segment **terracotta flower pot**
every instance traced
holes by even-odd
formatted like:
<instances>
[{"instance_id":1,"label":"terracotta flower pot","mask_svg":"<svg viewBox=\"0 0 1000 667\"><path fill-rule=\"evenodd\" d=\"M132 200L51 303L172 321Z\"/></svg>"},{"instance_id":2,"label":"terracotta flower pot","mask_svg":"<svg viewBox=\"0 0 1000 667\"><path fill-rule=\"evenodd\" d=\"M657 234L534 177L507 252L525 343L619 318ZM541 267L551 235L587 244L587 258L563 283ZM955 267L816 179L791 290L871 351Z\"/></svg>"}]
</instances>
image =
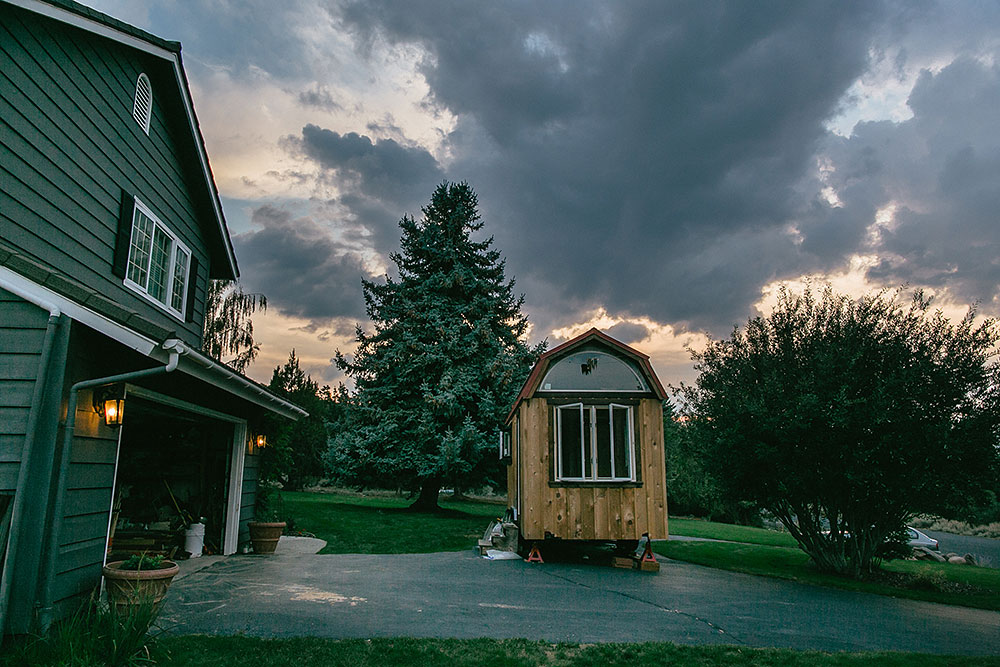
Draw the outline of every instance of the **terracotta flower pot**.
<instances>
[{"instance_id":1,"label":"terracotta flower pot","mask_svg":"<svg viewBox=\"0 0 1000 667\"><path fill-rule=\"evenodd\" d=\"M286 526L286 522L251 522L248 526L254 553L259 554L273 554L280 538Z\"/></svg>"},{"instance_id":2,"label":"terracotta flower pot","mask_svg":"<svg viewBox=\"0 0 1000 667\"><path fill-rule=\"evenodd\" d=\"M155 609L159 607L165 597L167 589L174 576L180 571L178 565L171 561L164 561L161 567L156 569L122 570L121 565L126 561L115 561L104 566L103 571L109 603L115 606L118 611L125 611L130 607L152 604Z\"/></svg>"}]
</instances>

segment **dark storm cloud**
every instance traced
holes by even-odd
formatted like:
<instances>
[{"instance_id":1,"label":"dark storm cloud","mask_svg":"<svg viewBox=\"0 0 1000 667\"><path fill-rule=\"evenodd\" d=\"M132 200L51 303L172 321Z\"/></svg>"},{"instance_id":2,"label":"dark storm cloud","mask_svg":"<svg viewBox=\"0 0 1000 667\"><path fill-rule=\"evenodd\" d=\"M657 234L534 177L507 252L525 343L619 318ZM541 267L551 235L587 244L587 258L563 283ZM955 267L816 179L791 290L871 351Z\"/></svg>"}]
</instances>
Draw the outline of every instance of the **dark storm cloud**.
<instances>
[{"instance_id":1,"label":"dark storm cloud","mask_svg":"<svg viewBox=\"0 0 1000 667\"><path fill-rule=\"evenodd\" d=\"M336 111L343 110L343 106L334 100L333 96L329 89L324 86L316 85L310 89L299 93L298 98L300 104L306 107L311 107L319 109L323 111Z\"/></svg>"},{"instance_id":2,"label":"dark storm cloud","mask_svg":"<svg viewBox=\"0 0 1000 667\"><path fill-rule=\"evenodd\" d=\"M407 202L416 197L429 196L430 191L441 178L442 173L434 157L425 148L405 146L392 139L373 140L367 136L351 133L342 134L310 124L302 129L301 146L306 155L315 160L323 167L339 172L347 181L356 176L359 181L359 190L367 195L391 202Z\"/></svg>"},{"instance_id":3,"label":"dark storm cloud","mask_svg":"<svg viewBox=\"0 0 1000 667\"><path fill-rule=\"evenodd\" d=\"M434 157L424 148L405 144L390 138L375 139L355 133L342 134L310 124L303 128L301 137L288 138L286 144L291 149L299 151L325 169L327 178L335 183L342 193L337 202L349 211L354 227L347 230L349 240L368 243L384 256L398 248L399 234L398 222L404 214L419 216L421 207L429 197L434 188L444 177L444 173ZM373 127L380 130L394 128L373 123Z\"/></svg>"},{"instance_id":4,"label":"dark storm cloud","mask_svg":"<svg viewBox=\"0 0 1000 667\"><path fill-rule=\"evenodd\" d=\"M881 17L871 3L665 4L504 3L504 4L441 3L351 4L343 15L363 39L378 34L393 41L417 43L428 53L421 66L431 88L431 102L458 114L449 178L469 180L479 193L487 222L520 282L550 285L542 315L532 315L536 323L566 321L587 305L723 330L745 317L761 286L779 276L794 276L818 262L784 232L816 194L800 189L839 98L866 67L871 36ZM527 305L541 311L531 293Z\"/></svg>"},{"instance_id":5,"label":"dark storm cloud","mask_svg":"<svg viewBox=\"0 0 1000 667\"><path fill-rule=\"evenodd\" d=\"M1000 135L996 132L1000 104L1000 67L962 58L935 74L924 71L909 97L913 118L898 124L886 122L860 124L849 139L841 139L831 151L837 158L836 186L844 188L840 197L847 207L870 209L895 200L904 204L896 211L895 224L881 231L875 248L885 259L870 275L879 280L945 287L964 301L993 301L1000 290L1000 162ZM858 191L841 185L860 178L868 185ZM820 224L816 233L824 233L825 226Z\"/></svg>"},{"instance_id":6,"label":"dark storm cloud","mask_svg":"<svg viewBox=\"0 0 1000 667\"><path fill-rule=\"evenodd\" d=\"M648 328L643 325L634 323L623 322L615 325L606 330L605 333L614 338L620 341L630 345L645 339L649 334Z\"/></svg>"},{"instance_id":7,"label":"dark storm cloud","mask_svg":"<svg viewBox=\"0 0 1000 667\"><path fill-rule=\"evenodd\" d=\"M265 204L254 211L251 220L259 229L234 236L233 241L242 263L253 267L253 272L246 272L244 280L249 290L266 294L271 306L286 314L321 322L338 321L351 332L355 323L366 318L360 280L369 276L360 257L348 247L332 238L327 230L310 217L294 217L290 212Z\"/></svg>"}]
</instances>

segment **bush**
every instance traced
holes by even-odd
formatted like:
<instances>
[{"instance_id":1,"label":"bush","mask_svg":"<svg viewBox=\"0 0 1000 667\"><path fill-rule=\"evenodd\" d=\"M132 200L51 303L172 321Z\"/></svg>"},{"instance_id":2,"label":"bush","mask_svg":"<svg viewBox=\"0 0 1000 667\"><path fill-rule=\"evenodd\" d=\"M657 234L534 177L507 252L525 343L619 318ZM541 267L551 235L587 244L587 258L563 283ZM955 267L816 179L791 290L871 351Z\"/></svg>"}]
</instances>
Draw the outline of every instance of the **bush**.
<instances>
[{"instance_id":1,"label":"bush","mask_svg":"<svg viewBox=\"0 0 1000 667\"><path fill-rule=\"evenodd\" d=\"M118 610L98 600L95 594L69 618L54 624L47 631L17 638L7 638L0 653L0 665L106 665L110 667L125 667L150 663L150 649L156 638L147 632L158 611L153 603L135 605L123 610Z\"/></svg>"}]
</instances>

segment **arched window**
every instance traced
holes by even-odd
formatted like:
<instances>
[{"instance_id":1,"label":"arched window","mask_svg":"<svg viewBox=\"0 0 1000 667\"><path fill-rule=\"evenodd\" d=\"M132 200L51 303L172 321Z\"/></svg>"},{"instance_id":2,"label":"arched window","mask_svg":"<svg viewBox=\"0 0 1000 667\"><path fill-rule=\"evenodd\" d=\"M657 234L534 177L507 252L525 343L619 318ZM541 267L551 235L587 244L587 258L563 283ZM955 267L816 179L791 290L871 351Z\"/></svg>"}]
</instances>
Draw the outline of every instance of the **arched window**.
<instances>
[{"instance_id":1,"label":"arched window","mask_svg":"<svg viewBox=\"0 0 1000 667\"><path fill-rule=\"evenodd\" d=\"M545 376L540 386L540 391L562 392L566 391L601 392L635 392L644 393L649 391L648 385L643 377L632 365L621 359L605 352L594 349L583 349L573 353L555 363Z\"/></svg>"},{"instance_id":2,"label":"arched window","mask_svg":"<svg viewBox=\"0 0 1000 667\"><path fill-rule=\"evenodd\" d=\"M133 111L133 116L135 120L148 136L152 110L152 92L150 80L145 73L141 73L137 80Z\"/></svg>"}]
</instances>

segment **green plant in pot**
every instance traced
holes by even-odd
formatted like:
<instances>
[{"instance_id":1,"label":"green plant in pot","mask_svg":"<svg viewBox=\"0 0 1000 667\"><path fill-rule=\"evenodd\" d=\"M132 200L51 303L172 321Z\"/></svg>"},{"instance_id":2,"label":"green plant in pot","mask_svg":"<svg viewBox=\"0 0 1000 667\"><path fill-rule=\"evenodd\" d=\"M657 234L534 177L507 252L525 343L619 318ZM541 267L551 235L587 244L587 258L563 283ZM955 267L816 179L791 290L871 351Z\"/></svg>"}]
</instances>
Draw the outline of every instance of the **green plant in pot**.
<instances>
[{"instance_id":1,"label":"green plant in pot","mask_svg":"<svg viewBox=\"0 0 1000 667\"><path fill-rule=\"evenodd\" d=\"M259 488L257 503L255 510L256 519L248 524L250 538L254 553L259 554L273 554L288 523L279 518L282 509L282 500L280 494L275 493L273 489L264 486Z\"/></svg>"},{"instance_id":2,"label":"green plant in pot","mask_svg":"<svg viewBox=\"0 0 1000 667\"><path fill-rule=\"evenodd\" d=\"M109 562L103 569L109 605L120 612L124 612L133 607L151 605L154 611L158 609L164 599L168 587L174 577L179 571L178 565L161 555L140 554L131 556L128 560Z\"/></svg>"}]
</instances>

